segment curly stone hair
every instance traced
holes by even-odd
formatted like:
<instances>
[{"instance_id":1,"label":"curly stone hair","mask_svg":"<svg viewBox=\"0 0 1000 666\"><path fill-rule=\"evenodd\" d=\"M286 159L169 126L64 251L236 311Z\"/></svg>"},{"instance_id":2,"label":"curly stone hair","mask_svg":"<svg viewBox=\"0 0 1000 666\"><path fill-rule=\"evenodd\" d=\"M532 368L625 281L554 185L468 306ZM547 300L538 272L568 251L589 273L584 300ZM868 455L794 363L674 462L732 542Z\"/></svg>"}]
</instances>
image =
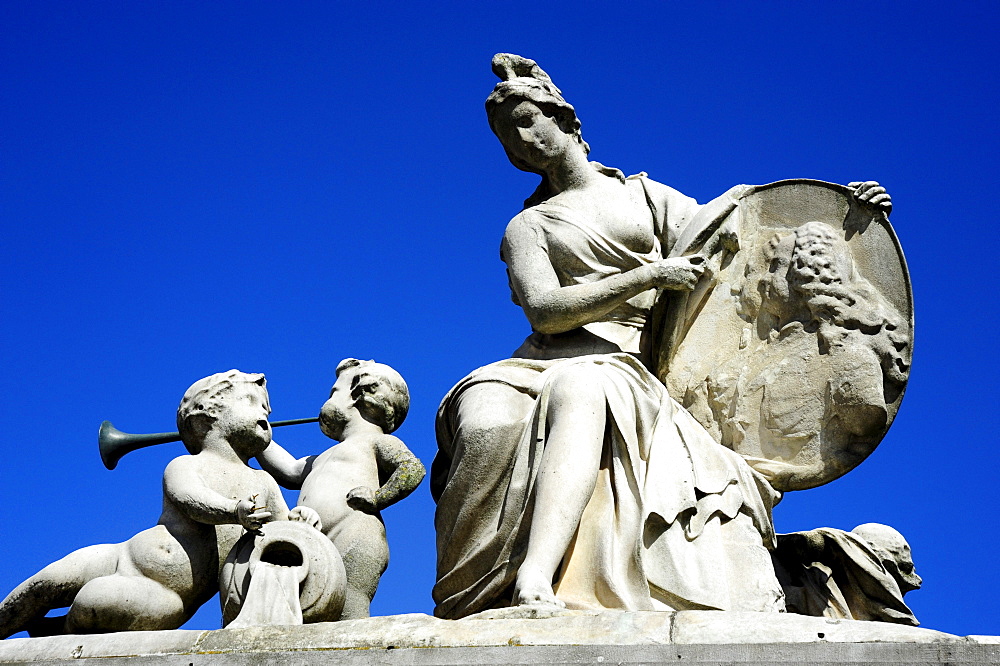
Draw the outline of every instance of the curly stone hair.
<instances>
[{"instance_id":1,"label":"curly stone hair","mask_svg":"<svg viewBox=\"0 0 1000 666\"><path fill-rule=\"evenodd\" d=\"M795 229L795 241L787 276L790 289L801 296L814 321L819 323L818 333L825 346L835 346L854 331L864 334L864 339L878 357L886 380L897 384L905 382L909 367L904 351L909 347L909 326L892 305L856 269L851 252L845 241L838 237L830 226L813 220Z\"/></svg>"},{"instance_id":2,"label":"curly stone hair","mask_svg":"<svg viewBox=\"0 0 1000 666\"><path fill-rule=\"evenodd\" d=\"M234 369L227 372L217 373L197 381L188 388L181 401L177 413L177 427L186 448L192 454L197 454L201 447L201 442L191 423L193 416L206 415L216 419L223 406L226 395L238 385L244 383L256 384L264 391L266 384L265 375L245 373Z\"/></svg>"},{"instance_id":3,"label":"curly stone hair","mask_svg":"<svg viewBox=\"0 0 1000 666\"><path fill-rule=\"evenodd\" d=\"M364 419L380 427L387 434L393 432L401 425L407 414L410 400L408 388L401 375L389 366L370 360L364 361L348 357L339 363L336 372L338 378L343 371L352 368L358 368L350 387L352 399Z\"/></svg>"}]
</instances>

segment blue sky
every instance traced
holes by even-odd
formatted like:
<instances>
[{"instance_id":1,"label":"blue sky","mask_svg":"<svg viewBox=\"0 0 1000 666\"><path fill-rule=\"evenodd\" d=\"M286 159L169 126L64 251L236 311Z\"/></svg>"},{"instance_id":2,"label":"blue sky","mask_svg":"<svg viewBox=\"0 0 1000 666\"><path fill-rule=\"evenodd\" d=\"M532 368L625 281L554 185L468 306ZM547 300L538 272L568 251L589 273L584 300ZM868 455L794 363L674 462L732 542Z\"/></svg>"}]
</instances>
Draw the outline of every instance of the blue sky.
<instances>
[{"instance_id":1,"label":"blue sky","mask_svg":"<svg viewBox=\"0 0 1000 666\"><path fill-rule=\"evenodd\" d=\"M177 403L188 385L207 374L232 368L267 374L274 420L315 415L330 389L338 360L350 356L389 362L407 378L414 402L399 435L429 467L435 451L433 420L440 397L468 371L508 355L529 331L521 311L511 303L498 248L503 229L537 179L514 169L488 129L482 103L496 81L488 65L493 52L510 51L536 59L577 108L594 160L650 176L704 202L734 185L803 177L839 182L876 178L888 188L896 205L891 218L909 263L917 307L912 379L894 426L874 454L852 474L821 488L788 494L774 514L779 532L885 521L908 536L925 588L906 597L923 626L960 634L1000 634L994 517L997 469L997 344L995 220L982 206L997 199L995 4L844 3L504 3L500 4L276 3L2 2L0 11L0 221L5 259L0 264L0 338L6 434L0 484L6 491L0 595L54 559L86 544L122 541L159 518L161 469L183 449L176 443L132 453L111 473L99 463L95 431L104 418L133 433L172 430ZM375 614L430 612L434 567L433 503L425 485L385 514L393 559L372 608ZM318 453L330 443L312 426L279 429L277 440L297 454ZM213 600L186 626L214 629L220 614Z\"/></svg>"}]
</instances>

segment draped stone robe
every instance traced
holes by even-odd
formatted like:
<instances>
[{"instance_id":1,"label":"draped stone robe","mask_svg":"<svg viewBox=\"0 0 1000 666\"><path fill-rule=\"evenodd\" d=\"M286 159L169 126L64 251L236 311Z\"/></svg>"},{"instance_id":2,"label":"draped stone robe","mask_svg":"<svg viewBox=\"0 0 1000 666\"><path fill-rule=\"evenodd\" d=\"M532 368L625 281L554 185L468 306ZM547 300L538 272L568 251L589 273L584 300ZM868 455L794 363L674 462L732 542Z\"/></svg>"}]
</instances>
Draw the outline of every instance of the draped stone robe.
<instances>
[{"instance_id":1,"label":"draped stone robe","mask_svg":"<svg viewBox=\"0 0 1000 666\"><path fill-rule=\"evenodd\" d=\"M672 398L639 358L639 337L656 293L651 290L632 298L597 321L561 335L532 334L511 358L480 368L461 380L442 401L437 420L438 453L432 471L432 492L437 502L438 579L434 589L435 615L454 619L490 608L510 605L516 572L525 555L534 504L533 488L545 445L549 392L570 364L586 364L598 371L607 404L607 425L596 487L557 575L553 590L571 608L610 608L628 610L708 608L740 610L780 610L784 607L768 551L775 543L770 511L778 494L734 452L721 446ZM543 202L521 213L549 258L562 286L592 282L661 258L687 224L709 224L694 201L641 175L627 180L635 196L645 198L658 239L649 253L637 253L595 229L584 215L564 206ZM495 429L485 452L466 427L469 406L462 403L465 392L472 386L492 386L500 400L512 390L533 398L533 406L504 427Z\"/></svg>"}]
</instances>

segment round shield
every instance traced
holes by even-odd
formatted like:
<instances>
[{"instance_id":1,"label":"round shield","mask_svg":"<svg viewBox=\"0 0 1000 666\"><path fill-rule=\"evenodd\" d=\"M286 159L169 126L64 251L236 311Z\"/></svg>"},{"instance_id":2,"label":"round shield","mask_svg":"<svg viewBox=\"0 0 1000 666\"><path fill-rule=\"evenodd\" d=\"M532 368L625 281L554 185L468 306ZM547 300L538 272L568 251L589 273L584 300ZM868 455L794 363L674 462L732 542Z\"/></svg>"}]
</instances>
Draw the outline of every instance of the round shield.
<instances>
[{"instance_id":1,"label":"round shield","mask_svg":"<svg viewBox=\"0 0 1000 666\"><path fill-rule=\"evenodd\" d=\"M844 475L865 459L881 441L897 412L909 374L912 348L913 314L910 281L898 240L883 211L857 200L848 187L814 180L785 180L751 189L706 240L679 249L681 254L706 254L708 269L693 292L662 292L651 317L654 364L671 395L723 444L739 453L779 491L816 487Z\"/></svg>"}]
</instances>

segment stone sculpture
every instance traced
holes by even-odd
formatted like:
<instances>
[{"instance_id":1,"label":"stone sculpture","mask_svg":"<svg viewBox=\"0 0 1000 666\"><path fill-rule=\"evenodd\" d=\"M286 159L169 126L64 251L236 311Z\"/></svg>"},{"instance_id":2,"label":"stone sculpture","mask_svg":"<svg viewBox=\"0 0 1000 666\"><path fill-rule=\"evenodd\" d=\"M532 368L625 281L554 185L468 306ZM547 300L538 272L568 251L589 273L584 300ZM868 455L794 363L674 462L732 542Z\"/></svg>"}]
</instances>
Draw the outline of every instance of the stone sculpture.
<instances>
[{"instance_id":1,"label":"stone sculpture","mask_svg":"<svg viewBox=\"0 0 1000 666\"><path fill-rule=\"evenodd\" d=\"M245 534L231 550L222 568L219 580L223 627L280 625L297 625L341 619L347 583L344 566L339 551L324 534L301 522L282 521L268 523L256 531Z\"/></svg>"},{"instance_id":2,"label":"stone sculpture","mask_svg":"<svg viewBox=\"0 0 1000 666\"><path fill-rule=\"evenodd\" d=\"M0 636L5 637L25 629L31 636L177 628L216 592L221 565L244 531L253 531L272 520L298 520L314 528L320 524L315 512L303 506L289 511L274 479L263 471L252 469L246 462L270 444L271 428L267 420L270 409L264 375L230 371L205 378L192 385L184 395L177 412L177 427L189 454L170 461L163 474L164 508L158 524L121 543L85 547L50 565L18 586L0 605ZM69 606L66 616L46 618L46 611Z\"/></svg>"},{"instance_id":3,"label":"stone sculpture","mask_svg":"<svg viewBox=\"0 0 1000 666\"><path fill-rule=\"evenodd\" d=\"M473 371L444 396L436 421L439 451L432 470L438 550L435 615L454 619L513 605L526 617L550 617L568 609L784 611L817 616L917 624L902 595L920 585L904 538L890 527L868 523L849 533L828 528L776 536L770 513L783 492L811 488L848 473L871 453L893 421L909 376L913 305L904 260L887 217L892 199L874 180L841 185L804 180L737 186L704 206L643 174L632 176L589 160L576 112L537 63L512 54L498 54L492 68L501 79L485 103L489 123L514 167L541 175L541 183L506 228L501 246L514 302L524 310L533 331L511 357ZM366 618L389 554L380 510L406 497L423 480L424 466L393 433L407 415L410 394L401 376L383 364L346 358L318 418L322 432L339 443L319 455L296 459L272 440L265 377L232 371L205 378L188 389L178 410L178 430L190 454L171 461L164 473L164 511L158 524L123 543L86 547L49 566L16 588L0 605L0 637L25 629L35 635L177 628L220 588L224 624L239 627ZM124 451L172 439L166 433L139 439L103 458L110 469ZM297 507L289 512L276 483L301 491ZM66 606L67 616L47 619L45 612ZM265 472L247 466L255 456Z\"/></svg>"},{"instance_id":4,"label":"stone sculpture","mask_svg":"<svg viewBox=\"0 0 1000 666\"><path fill-rule=\"evenodd\" d=\"M800 490L826 483L853 469L878 445L898 409L909 373L912 303L905 265L894 235L884 215L858 203L849 188L817 181L795 180L759 187L741 197L740 203L720 225L738 238L739 252L716 252L710 260L712 276L691 293L661 295L653 314L653 330L658 332L656 369L668 389L717 441L739 453L779 491Z\"/></svg>"},{"instance_id":5,"label":"stone sculpture","mask_svg":"<svg viewBox=\"0 0 1000 666\"><path fill-rule=\"evenodd\" d=\"M813 434L810 447L847 442L856 456L831 473L843 473L870 452L890 422L908 369L908 313L898 299L887 304L845 264L824 251L844 249L835 237L845 218L801 217L795 208L785 211L794 223L770 244L775 263L759 274L756 284L773 284L774 295L761 303L752 289L716 287L743 250L741 218L767 188L738 186L704 206L643 174L626 178L620 171L589 161L576 112L537 63L512 54L498 54L492 68L501 80L485 103L489 122L514 167L541 175L541 183L507 227L501 246L514 301L523 308L533 331L511 358L480 368L459 382L443 400L436 420L439 451L432 469L438 551L435 615L451 619L506 605L637 610L671 609L784 610L784 596L768 553L776 546L770 512L788 478L807 467L802 487L824 481L826 454L791 462L792 474L780 466L781 454L764 455L756 462L732 441L720 446L721 430L732 426L724 399L735 385L760 383L758 367L687 373L693 388L679 392L672 374L710 295L765 311L751 332L771 343L775 327L780 339L791 320L839 354L840 367L808 380L834 392L838 417L820 421L835 431L826 440ZM837 190L836 195L874 220L892 207L885 189L870 180ZM871 301L856 314L832 292L847 280ZM777 401L756 408L775 413L778 434L787 438L797 433ZM867 372L857 387L841 380L857 367ZM822 246L818 265L795 262ZM743 437L748 446L777 448L772 442ZM751 405L734 411L755 420ZM780 291L787 284L796 290L794 299ZM845 233L866 235L864 228L850 228Z\"/></svg>"},{"instance_id":6,"label":"stone sculpture","mask_svg":"<svg viewBox=\"0 0 1000 666\"><path fill-rule=\"evenodd\" d=\"M272 474L287 488L301 489L298 506L315 510L321 518L324 532L340 552L346 571L347 590L341 620L369 617L369 606L388 563L389 552L380 511L406 497L418 486L425 474L424 466L399 439L390 434L403 423L409 406L409 393L403 378L389 366L369 361L346 359L337 366L337 379L320 413L320 426L323 433L340 443L321 454L296 459L273 441L257 458L263 468Z\"/></svg>"},{"instance_id":7,"label":"stone sculpture","mask_svg":"<svg viewBox=\"0 0 1000 666\"><path fill-rule=\"evenodd\" d=\"M915 571L909 545L898 531L886 525L871 523L856 527L851 533L825 527L805 532L778 535L775 557L776 570L786 594L786 607L789 612L826 617L891 622L916 626L918 622L903 600L905 593L920 588L922 581Z\"/></svg>"}]
</instances>

